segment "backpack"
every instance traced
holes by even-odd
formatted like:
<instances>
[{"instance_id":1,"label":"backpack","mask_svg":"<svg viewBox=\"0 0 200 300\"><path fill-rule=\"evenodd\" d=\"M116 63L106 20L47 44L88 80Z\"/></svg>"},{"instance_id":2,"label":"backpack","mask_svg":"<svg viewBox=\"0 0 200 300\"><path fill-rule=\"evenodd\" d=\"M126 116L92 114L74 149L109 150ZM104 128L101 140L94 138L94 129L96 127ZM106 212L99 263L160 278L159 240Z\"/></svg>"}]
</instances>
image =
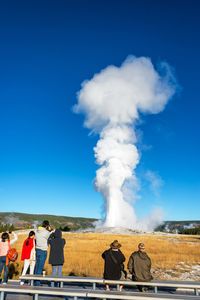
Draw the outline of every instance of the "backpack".
<instances>
[{"instance_id":1,"label":"backpack","mask_svg":"<svg viewBox=\"0 0 200 300\"><path fill-rule=\"evenodd\" d=\"M7 256L10 261L15 262L17 260L18 256L18 254L15 248L10 248L8 251Z\"/></svg>"},{"instance_id":2,"label":"backpack","mask_svg":"<svg viewBox=\"0 0 200 300\"><path fill-rule=\"evenodd\" d=\"M11 248L10 245L10 240L8 240L8 243L9 249L6 256L6 264L8 267L9 261L15 262L17 260L18 256L18 254L15 248Z\"/></svg>"}]
</instances>

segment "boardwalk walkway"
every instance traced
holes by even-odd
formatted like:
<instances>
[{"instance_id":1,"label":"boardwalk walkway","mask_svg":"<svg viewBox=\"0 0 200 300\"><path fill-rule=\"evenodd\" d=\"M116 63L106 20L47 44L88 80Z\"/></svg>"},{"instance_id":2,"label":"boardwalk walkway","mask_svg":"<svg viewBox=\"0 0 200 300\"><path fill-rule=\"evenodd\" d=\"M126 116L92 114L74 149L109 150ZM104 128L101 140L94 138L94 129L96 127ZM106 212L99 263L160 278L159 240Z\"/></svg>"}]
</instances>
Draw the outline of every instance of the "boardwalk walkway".
<instances>
[{"instance_id":1,"label":"boardwalk walkway","mask_svg":"<svg viewBox=\"0 0 200 300\"><path fill-rule=\"evenodd\" d=\"M155 293L153 288L146 293L139 293L136 286L128 286L124 288L123 292L119 292L116 287L116 285L111 287L111 291L106 293L104 285L99 285L93 289L93 287L89 286L85 283L81 283L77 282L69 283L69 282L62 288L52 288L48 286L48 282L43 282L42 286L38 287L32 286L26 284L22 286L19 285L19 281L9 281L8 285L0 285L0 289L1 295L0 300L42 300L52 299L53 300L67 299L71 300L94 299L103 299L144 300L159 300L157 299L166 300L170 299L173 300L200 300L200 297L190 290L184 290L178 291L173 288L159 288L159 293Z\"/></svg>"}]
</instances>

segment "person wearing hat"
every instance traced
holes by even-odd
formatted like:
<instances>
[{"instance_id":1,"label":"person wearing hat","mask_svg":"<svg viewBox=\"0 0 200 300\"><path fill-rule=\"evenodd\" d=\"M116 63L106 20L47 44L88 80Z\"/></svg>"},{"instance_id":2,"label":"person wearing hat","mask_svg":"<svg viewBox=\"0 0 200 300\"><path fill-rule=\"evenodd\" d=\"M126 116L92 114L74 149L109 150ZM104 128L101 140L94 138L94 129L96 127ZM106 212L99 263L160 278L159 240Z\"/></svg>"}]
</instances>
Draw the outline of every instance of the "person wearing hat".
<instances>
[{"instance_id":1,"label":"person wearing hat","mask_svg":"<svg viewBox=\"0 0 200 300\"><path fill-rule=\"evenodd\" d=\"M127 266L129 271L132 275L132 280L134 281L147 282L152 280L153 279L151 273L151 260L145 251L145 246L143 243L139 243L138 247L138 251L133 252L130 257ZM147 287L143 286L138 286L139 291L143 292L147 291Z\"/></svg>"},{"instance_id":2,"label":"person wearing hat","mask_svg":"<svg viewBox=\"0 0 200 300\"><path fill-rule=\"evenodd\" d=\"M107 250L103 252L102 257L104 260L105 261L104 266L104 279L113 280L120 280L122 275L121 274L123 263L125 261L125 257L121 251L120 250L121 244L116 240L114 240L110 245L110 249ZM110 290L109 286L110 285L106 284L106 290ZM123 287L121 284L120 287L120 291L121 291Z\"/></svg>"}]
</instances>

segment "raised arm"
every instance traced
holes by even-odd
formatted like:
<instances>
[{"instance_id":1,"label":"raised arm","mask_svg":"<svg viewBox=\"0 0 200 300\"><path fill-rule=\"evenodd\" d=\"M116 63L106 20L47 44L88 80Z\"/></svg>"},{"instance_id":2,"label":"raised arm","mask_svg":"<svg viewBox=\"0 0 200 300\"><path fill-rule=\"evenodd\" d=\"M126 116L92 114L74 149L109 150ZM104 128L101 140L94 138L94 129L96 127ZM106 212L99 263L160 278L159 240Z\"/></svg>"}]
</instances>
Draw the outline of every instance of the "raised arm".
<instances>
[{"instance_id":1,"label":"raised arm","mask_svg":"<svg viewBox=\"0 0 200 300\"><path fill-rule=\"evenodd\" d=\"M10 239L10 243L12 246L13 243L17 241L18 237L18 235L16 233L12 232L14 237L11 241Z\"/></svg>"}]
</instances>

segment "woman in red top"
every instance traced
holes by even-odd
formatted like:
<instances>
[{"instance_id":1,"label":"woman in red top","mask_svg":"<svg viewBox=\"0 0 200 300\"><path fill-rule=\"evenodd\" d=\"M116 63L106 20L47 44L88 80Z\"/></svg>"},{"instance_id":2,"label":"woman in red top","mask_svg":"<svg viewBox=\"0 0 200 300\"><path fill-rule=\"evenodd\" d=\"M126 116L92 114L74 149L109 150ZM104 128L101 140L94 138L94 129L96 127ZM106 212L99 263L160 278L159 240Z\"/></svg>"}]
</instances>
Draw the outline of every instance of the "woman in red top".
<instances>
[{"instance_id":1,"label":"woman in red top","mask_svg":"<svg viewBox=\"0 0 200 300\"><path fill-rule=\"evenodd\" d=\"M34 272L35 262L35 233L34 231L30 231L30 232L27 239L24 241L22 249L21 260L23 261L24 259L24 265L22 273L22 276L26 274L27 271L29 266L30 266L30 272L31 276ZM22 281L21 280L20 285L23 285L24 283L24 281Z\"/></svg>"}]
</instances>

